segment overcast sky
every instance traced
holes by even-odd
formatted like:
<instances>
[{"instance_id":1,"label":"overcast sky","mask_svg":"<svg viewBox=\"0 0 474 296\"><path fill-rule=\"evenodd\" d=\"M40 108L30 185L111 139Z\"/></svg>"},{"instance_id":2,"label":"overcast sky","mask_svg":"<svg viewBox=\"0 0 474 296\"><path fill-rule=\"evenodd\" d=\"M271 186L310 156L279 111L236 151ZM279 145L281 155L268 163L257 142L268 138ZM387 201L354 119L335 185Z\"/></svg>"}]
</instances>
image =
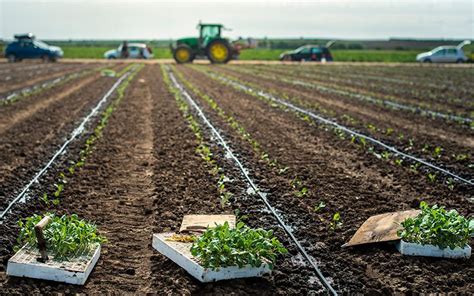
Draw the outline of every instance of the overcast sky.
<instances>
[{"instance_id":1,"label":"overcast sky","mask_svg":"<svg viewBox=\"0 0 474 296\"><path fill-rule=\"evenodd\" d=\"M386 0L363 1L359 0L291 1L232 1L228 0L198 1L96 0L28 0L0 0L0 38L10 39L14 33L32 32L42 39L166 39L197 35L195 27L199 20L206 22L220 22L233 30L225 33L230 37L297 37L363 39L383 39L391 37L432 38L474 38L474 0L400 0L396 1Z\"/></svg>"}]
</instances>

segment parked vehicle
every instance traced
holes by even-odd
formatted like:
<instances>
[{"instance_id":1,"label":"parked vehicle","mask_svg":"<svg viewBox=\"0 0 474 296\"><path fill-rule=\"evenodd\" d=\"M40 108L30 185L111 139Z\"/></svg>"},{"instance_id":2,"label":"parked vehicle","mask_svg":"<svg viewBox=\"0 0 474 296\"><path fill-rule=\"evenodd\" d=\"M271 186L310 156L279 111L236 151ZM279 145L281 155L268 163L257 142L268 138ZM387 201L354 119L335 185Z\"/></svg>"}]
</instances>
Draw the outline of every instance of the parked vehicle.
<instances>
[{"instance_id":1,"label":"parked vehicle","mask_svg":"<svg viewBox=\"0 0 474 296\"><path fill-rule=\"evenodd\" d=\"M29 33L27 34L22 34L14 35L15 40L8 45L5 50L5 56L9 62L15 62L20 61L24 59L35 59L39 58L45 61L51 61L53 62L62 57L63 57L63 52L61 48L56 46L51 46L41 41L37 40L33 34Z\"/></svg>"},{"instance_id":2,"label":"parked vehicle","mask_svg":"<svg viewBox=\"0 0 474 296\"><path fill-rule=\"evenodd\" d=\"M296 49L292 51L283 52L280 56L280 61L332 61L333 59L331 54L329 50L329 46L310 45L306 45Z\"/></svg>"},{"instance_id":3,"label":"parked vehicle","mask_svg":"<svg viewBox=\"0 0 474 296\"><path fill-rule=\"evenodd\" d=\"M108 51L104 53L104 57L107 59L132 58L130 59L149 59L153 57L152 49L148 45L141 43L128 43L124 42L124 43L120 45L117 49L113 49Z\"/></svg>"},{"instance_id":4,"label":"parked vehicle","mask_svg":"<svg viewBox=\"0 0 474 296\"><path fill-rule=\"evenodd\" d=\"M472 43L468 40L461 43L457 46L441 46L434 49L430 51L418 54L415 61L426 63L463 63L468 61L468 56L467 58L462 48L466 45Z\"/></svg>"}]
</instances>

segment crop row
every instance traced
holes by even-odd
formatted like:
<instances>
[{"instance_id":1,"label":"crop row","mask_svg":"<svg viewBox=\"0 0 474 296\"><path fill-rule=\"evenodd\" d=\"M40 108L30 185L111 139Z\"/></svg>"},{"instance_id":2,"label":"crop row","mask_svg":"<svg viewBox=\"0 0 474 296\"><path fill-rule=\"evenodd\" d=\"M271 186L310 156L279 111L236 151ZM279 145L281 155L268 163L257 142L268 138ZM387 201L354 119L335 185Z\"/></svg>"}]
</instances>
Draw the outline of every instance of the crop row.
<instances>
[{"instance_id":1,"label":"crop row","mask_svg":"<svg viewBox=\"0 0 474 296\"><path fill-rule=\"evenodd\" d=\"M245 70L241 67L235 67L232 69L243 71L252 74L258 73L260 76L278 80L287 83L311 88L323 93L331 93L349 97L397 110L409 111L423 116L440 118L469 125L473 120L468 107L471 102L461 98L454 92L451 99L443 91L443 96L438 100L422 99L425 97L429 98L430 91L415 87L403 87L395 86L392 88L386 83L378 83L372 84L361 78L354 80L349 80L339 76L314 74L299 70L289 69L275 70L274 68L256 69L251 69ZM449 110L451 105L454 110ZM412 91L417 93L406 93ZM435 91L435 93L440 93L440 91Z\"/></svg>"},{"instance_id":2,"label":"crop row","mask_svg":"<svg viewBox=\"0 0 474 296\"><path fill-rule=\"evenodd\" d=\"M96 67L98 68L84 70L77 72L69 74L64 75L54 79L50 80L28 87L15 91L7 96L0 99L0 106L3 105L11 104L21 99L34 95L38 94L44 91L64 84L70 81L83 77L87 75L101 70L106 67Z\"/></svg>"},{"instance_id":3,"label":"crop row","mask_svg":"<svg viewBox=\"0 0 474 296\"><path fill-rule=\"evenodd\" d=\"M253 85L249 83L238 80L234 77L227 76L222 74L218 76L211 72L198 68L201 72L206 74L211 78L221 83L226 84L239 90L249 94L259 99L263 100L272 106L282 108L287 110L290 109L301 115L299 117L306 121L310 121L315 119L323 124L332 126L336 135L342 139L346 139L345 135L349 136L349 140L354 143L359 143L359 146L366 149L377 157L387 160L395 158L394 163L400 165L407 163L410 165L410 169L417 171L421 164L435 170L427 173L427 178L432 182L437 181L439 171L448 176L444 181L450 188L454 188L454 181L455 179L468 183L472 182L462 177L416 157L414 157L395 148L379 141L375 139L356 132L329 120L323 118L289 103L285 100L276 98L274 94L269 93L259 90L258 86Z\"/></svg>"},{"instance_id":4,"label":"crop row","mask_svg":"<svg viewBox=\"0 0 474 296\"><path fill-rule=\"evenodd\" d=\"M226 154L240 171L245 181L256 195L262 200L268 209L276 219L294 244L295 244L298 250L312 267L318 277L325 288L333 294L336 294L335 290L321 272L319 268L312 258L311 258L303 247L280 215L269 202L266 196L256 184L252 177L250 176L249 171L244 165L241 159L236 156L230 147L230 143L226 141L211 122L186 90L179 83L171 72L168 72L175 88L186 98L188 102L193 108L200 118L203 123L210 129L215 140L222 148Z\"/></svg>"},{"instance_id":5,"label":"crop row","mask_svg":"<svg viewBox=\"0 0 474 296\"><path fill-rule=\"evenodd\" d=\"M100 99L95 107L91 111L72 132L68 139L66 140L45 165L30 181L12 201L7 206L0 215L0 219L3 219L19 201L26 200L28 192L33 185L37 183L42 176L46 173L51 166L55 165L57 159L62 156L70 144L80 136L86 132L86 127L107 102L108 98L112 95L114 91L117 91L117 97L102 113L98 124L90 135L85 139L84 146L80 151L78 158L74 161L69 158L69 165L65 171L59 173L54 184L44 185L43 190L35 200L40 200L46 204L52 203L54 205L59 204L59 198L62 191L63 191L68 179L72 177L78 168L83 166L87 157L92 151L94 142L100 138L109 118L124 96L125 90L128 86L130 82L143 66L143 65L133 69L129 69L127 73L120 77L107 93Z\"/></svg>"},{"instance_id":6,"label":"crop row","mask_svg":"<svg viewBox=\"0 0 474 296\"><path fill-rule=\"evenodd\" d=\"M331 118L338 115L338 122L351 127L361 132L369 135L398 148L398 150L412 154L416 151L417 157L424 157L430 161L440 166L457 168L460 173L466 173L468 169L460 164L466 163L470 158L470 153L461 146L453 146L450 142L444 139L435 143L430 143L432 140L430 132L426 136L418 133L417 137L413 132L409 132L405 130L399 131L382 121L377 125L372 122L368 121L359 112L355 113L356 118L347 113L343 113L337 108L330 106L332 109L327 109L317 102L311 99L312 95L304 93L295 93L299 96L289 95L287 93L293 94L290 90L284 92L277 89L279 88L269 88L265 83L256 84L260 80L255 79L251 79L247 76L239 75L233 72L225 71L219 71L219 75L232 79L237 80L241 83L258 90L262 90L272 95L293 103L306 109L315 111L327 118ZM193 67L197 70L204 71L203 73L215 73L215 71L205 71L200 67ZM389 160L391 155L383 154L383 158ZM372 113L365 112L371 119ZM339 137L344 138L343 134L337 133ZM418 167L415 166L411 168L417 171ZM395 162L401 165L401 160ZM420 140L415 139L421 136ZM270 83L268 85L274 85Z\"/></svg>"}]
</instances>

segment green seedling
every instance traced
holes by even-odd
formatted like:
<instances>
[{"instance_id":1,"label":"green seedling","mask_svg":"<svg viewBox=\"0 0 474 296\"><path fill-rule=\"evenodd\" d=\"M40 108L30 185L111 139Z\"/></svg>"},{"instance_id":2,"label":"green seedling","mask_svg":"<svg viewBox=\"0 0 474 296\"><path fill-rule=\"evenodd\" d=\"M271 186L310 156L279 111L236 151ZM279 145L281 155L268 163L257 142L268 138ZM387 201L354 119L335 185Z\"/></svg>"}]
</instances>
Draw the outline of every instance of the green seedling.
<instances>
[{"instance_id":1,"label":"green seedling","mask_svg":"<svg viewBox=\"0 0 474 296\"><path fill-rule=\"evenodd\" d=\"M437 146L437 148L436 146L433 152L433 156L434 158L438 158L440 157L443 150L441 147Z\"/></svg>"},{"instance_id":2,"label":"green seedling","mask_svg":"<svg viewBox=\"0 0 474 296\"><path fill-rule=\"evenodd\" d=\"M403 163L403 159L395 159L394 161L396 165L401 166Z\"/></svg>"},{"instance_id":3,"label":"green seedling","mask_svg":"<svg viewBox=\"0 0 474 296\"><path fill-rule=\"evenodd\" d=\"M344 140L345 138L345 132L340 129L337 129L336 127L335 131L336 135L341 139Z\"/></svg>"},{"instance_id":4,"label":"green seedling","mask_svg":"<svg viewBox=\"0 0 474 296\"><path fill-rule=\"evenodd\" d=\"M296 193L297 197L305 197L308 193L308 189L305 187L303 187Z\"/></svg>"},{"instance_id":5,"label":"green seedling","mask_svg":"<svg viewBox=\"0 0 474 296\"><path fill-rule=\"evenodd\" d=\"M424 245L429 244L437 246L443 249L447 248L454 249L457 247L464 248L468 243L470 239L474 234L474 220L460 216L456 210L447 211L444 207L438 207L436 204L431 207L425 202L421 202L420 206L421 210L420 214L414 218L408 218L401 223L402 228L398 233L399 237L405 241Z\"/></svg>"},{"instance_id":6,"label":"green seedling","mask_svg":"<svg viewBox=\"0 0 474 296\"><path fill-rule=\"evenodd\" d=\"M41 198L42 201L47 205L49 204L49 200L48 195L47 193L43 193L42 197Z\"/></svg>"},{"instance_id":7,"label":"green seedling","mask_svg":"<svg viewBox=\"0 0 474 296\"><path fill-rule=\"evenodd\" d=\"M250 228L242 222L238 222L235 228L231 229L229 225L226 221L223 225L216 225L215 227L209 228L200 236L194 241L191 247L191 253L199 262L203 267L215 270L223 267L236 266L243 267L249 265L253 267L259 267L265 263L269 263L271 269L276 260L278 255L285 254L288 252L281 243L273 234L272 230L254 229Z\"/></svg>"},{"instance_id":8,"label":"green seedling","mask_svg":"<svg viewBox=\"0 0 474 296\"><path fill-rule=\"evenodd\" d=\"M314 207L314 211L317 212L318 212L326 207L326 203L325 205L324 201L321 201L318 205Z\"/></svg>"},{"instance_id":9,"label":"green seedling","mask_svg":"<svg viewBox=\"0 0 474 296\"><path fill-rule=\"evenodd\" d=\"M387 128L385 132L387 136L390 136L392 134L394 130L391 128Z\"/></svg>"},{"instance_id":10,"label":"green seedling","mask_svg":"<svg viewBox=\"0 0 474 296\"><path fill-rule=\"evenodd\" d=\"M386 160L389 160L391 156L391 152L390 154L388 151L384 151L381 153L381 157Z\"/></svg>"},{"instance_id":11,"label":"green seedling","mask_svg":"<svg viewBox=\"0 0 474 296\"><path fill-rule=\"evenodd\" d=\"M448 187L451 191L454 190L455 182L454 184L454 179L452 178L448 178L446 181L446 183Z\"/></svg>"},{"instance_id":12,"label":"green seedling","mask_svg":"<svg viewBox=\"0 0 474 296\"><path fill-rule=\"evenodd\" d=\"M54 197L58 198L64 188L64 184L60 183L61 184L55 184L56 188L57 188L55 192L54 193Z\"/></svg>"},{"instance_id":13,"label":"green seedling","mask_svg":"<svg viewBox=\"0 0 474 296\"><path fill-rule=\"evenodd\" d=\"M459 155L455 155L455 158L456 160L461 162L467 160L469 158L467 154L457 154Z\"/></svg>"},{"instance_id":14,"label":"green seedling","mask_svg":"<svg viewBox=\"0 0 474 296\"><path fill-rule=\"evenodd\" d=\"M410 165L410 170L415 173L417 173L419 168L421 164L419 163L415 163Z\"/></svg>"},{"instance_id":15,"label":"green seedling","mask_svg":"<svg viewBox=\"0 0 474 296\"><path fill-rule=\"evenodd\" d=\"M289 169L289 167L282 167L284 168L280 168L278 172L279 175L285 174Z\"/></svg>"},{"instance_id":16,"label":"green seedling","mask_svg":"<svg viewBox=\"0 0 474 296\"><path fill-rule=\"evenodd\" d=\"M428 144L424 144L423 149L422 147L422 152L425 153L429 151L430 146Z\"/></svg>"},{"instance_id":17,"label":"green seedling","mask_svg":"<svg viewBox=\"0 0 474 296\"><path fill-rule=\"evenodd\" d=\"M342 226L342 224L341 217L339 212L336 212L333 216L331 223L330 221L330 226L329 226L332 231L334 231L338 228Z\"/></svg>"},{"instance_id":18,"label":"green seedling","mask_svg":"<svg viewBox=\"0 0 474 296\"><path fill-rule=\"evenodd\" d=\"M435 173L429 173L428 172L427 177L430 182L435 182L437 177L437 174Z\"/></svg>"}]
</instances>

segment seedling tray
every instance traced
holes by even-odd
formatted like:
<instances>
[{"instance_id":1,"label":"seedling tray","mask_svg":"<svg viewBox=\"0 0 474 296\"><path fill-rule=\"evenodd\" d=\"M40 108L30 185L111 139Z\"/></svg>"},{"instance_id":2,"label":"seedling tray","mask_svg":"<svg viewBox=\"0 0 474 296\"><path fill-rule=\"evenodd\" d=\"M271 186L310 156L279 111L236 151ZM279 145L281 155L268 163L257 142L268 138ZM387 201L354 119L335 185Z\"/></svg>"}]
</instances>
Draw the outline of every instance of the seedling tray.
<instances>
[{"instance_id":1,"label":"seedling tray","mask_svg":"<svg viewBox=\"0 0 474 296\"><path fill-rule=\"evenodd\" d=\"M442 249L437 246L431 245L424 245L415 243L411 243L401 240L396 244L397 248L401 254L411 256L441 257L442 258L451 258L455 259L470 258L471 254L471 247L467 245L463 248L458 247L453 250L449 248Z\"/></svg>"},{"instance_id":2,"label":"seedling tray","mask_svg":"<svg viewBox=\"0 0 474 296\"><path fill-rule=\"evenodd\" d=\"M219 268L218 270L214 270L202 267L192 255L190 251L192 243L185 243L168 240L173 236L174 233L160 233L153 235L153 240L152 244L154 248L162 254L170 259L185 270L194 277L201 282L210 282L240 278L255 277L260 277L271 272L269 265L265 264L259 267L245 266L241 268L237 266Z\"/></svg>"},{"instance_id":3,"label":"seedling tray","mask_svg":"<svg viewBox=\"0 0 474 296\"><path fill-rule=\"evenodd\" d=\"M79 257L66 261L55 261L53 255L44 264L36 260L40 255L39 251L35 247L28 245L23 246L8 262L7 270L7 274L11 276L24 277L55 281L78 285L83 285L87 279L99 258L101 248L99 243L89 254L85 254Z\"/></svg>"}]
</instances>

